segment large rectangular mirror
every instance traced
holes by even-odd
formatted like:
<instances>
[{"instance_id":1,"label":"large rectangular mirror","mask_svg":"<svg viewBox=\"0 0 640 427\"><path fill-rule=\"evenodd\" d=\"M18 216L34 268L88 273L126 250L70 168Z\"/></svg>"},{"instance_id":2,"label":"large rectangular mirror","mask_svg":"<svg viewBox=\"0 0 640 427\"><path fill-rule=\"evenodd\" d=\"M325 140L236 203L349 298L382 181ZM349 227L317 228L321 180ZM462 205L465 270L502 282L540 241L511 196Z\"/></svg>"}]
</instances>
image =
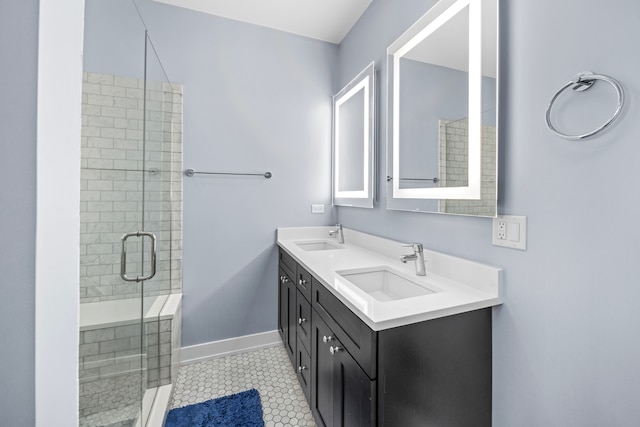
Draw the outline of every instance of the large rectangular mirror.
<instances>
[{"instance_id":1,"label":"large rectangular mirror","mask_svg":"<svg viewBox=\"0 0 640 427\"><path fill-rule=\"evenodd\" d=\"M333 97L333 205L367 208L373 208L375 190L374 186L375 132L375 72L374 63L371 63L348 84Z\"/></svg>"},{"instance_id":2,"label":"large rectangular mirror","mask_svg":"<svg viewBox=\"0 0 640 427\"><path fill-rule=\"evenodd\" d=\"M388 48L388 80L387 195L387 209L494 217L497 212L497 28L498 0L441 0Z\"/></svg>"}]
</instances>

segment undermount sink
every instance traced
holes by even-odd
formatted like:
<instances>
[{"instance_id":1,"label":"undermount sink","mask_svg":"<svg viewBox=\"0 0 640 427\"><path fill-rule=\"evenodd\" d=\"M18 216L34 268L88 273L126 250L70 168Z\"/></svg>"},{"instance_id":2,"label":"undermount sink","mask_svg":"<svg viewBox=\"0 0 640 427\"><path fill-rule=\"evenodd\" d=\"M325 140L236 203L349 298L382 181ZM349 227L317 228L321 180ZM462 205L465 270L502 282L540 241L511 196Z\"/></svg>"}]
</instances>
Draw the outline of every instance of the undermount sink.
<instances>
[{"instance_id":1,"label":"undermount sink","mask_svg":"<svg viewBox=\"0 0 640 427\"><path fill-rule=\"evenodd\" d=\"M319 240L317 241L302 241L294 242L297 246L306 251L319 251L330 250L343 249L343 247L337 244L324 240Z\"/></svg>"},{"instance_id":2,"label":"undermount sink","mask_svg":"<svg viewBox=\"0 0 640 427\"><path fill-rule=\"evenodd\" d=\"M360 299L369 297L381 302L395 301L437 293L438 289L431 289L401 273L385 266L351 270L337 271L336 285L340 291L353 297L360 293ZM340 279L343 279L356 287L358 289L353 289L342 283Z\"/></svg>"}]
</instances>

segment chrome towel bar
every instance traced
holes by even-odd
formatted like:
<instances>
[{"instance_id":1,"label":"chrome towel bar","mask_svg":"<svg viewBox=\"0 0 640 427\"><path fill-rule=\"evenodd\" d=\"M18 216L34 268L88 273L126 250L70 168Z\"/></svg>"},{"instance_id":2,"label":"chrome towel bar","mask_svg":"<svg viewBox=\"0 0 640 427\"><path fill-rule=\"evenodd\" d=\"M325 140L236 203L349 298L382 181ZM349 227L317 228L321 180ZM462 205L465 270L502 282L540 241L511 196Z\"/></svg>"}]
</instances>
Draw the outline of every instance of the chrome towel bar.
<instances>
[{"instance_id":1,"label":"chrome towel bar","mask_svg":"<svg viewBox=\"0 0 640 427\"><path fill-rule=\"evenodd\" d=\"M435 183L438 183L440 179L437 177L433 177L435 178L399 178L400 181L427 181ZM387 182L393 181L393 177L389 176L386 177Z\"/></svg>"},{"instance_id":2,"label":"chrome towel bar","mask_svg":"<svg viewBox=\"0 0 640 427\"><path fill-rule=\"evenodd\" d=\"M188 177L192 177L196 174L219 175L223 175L246 176L262 176L267 179L269 179L273 176L271 172L259 173L242 173L220 172L207 172L195 171L192 169L186 169L183 174Z\"/></svg>"},{"instance_id":3,"label":"chrome towel bar","mask_svg":"<svg viewBox=\"0 0 640 427\"><path fill-rule=\"evenodd\" d=\"M595 74L589 71L579 73L573 80L568 82L560 89L555 94L548 105L546 111L546 123L549 129L558 136L571 140L577 140L589 137L598 133L606 128L617 119L620 114L624 104L624 93L619 83L611 77L604 75ZM575 91L581 92L589 89L594 84L596 80L601 80L610 84L615 90L618 98L616 110L609 120L594 130L580 135L571 135L565 134L557 130L552 123L551 118L551 109L554 103L563 91L570 87Z\"/></svg>"}]
</instances>

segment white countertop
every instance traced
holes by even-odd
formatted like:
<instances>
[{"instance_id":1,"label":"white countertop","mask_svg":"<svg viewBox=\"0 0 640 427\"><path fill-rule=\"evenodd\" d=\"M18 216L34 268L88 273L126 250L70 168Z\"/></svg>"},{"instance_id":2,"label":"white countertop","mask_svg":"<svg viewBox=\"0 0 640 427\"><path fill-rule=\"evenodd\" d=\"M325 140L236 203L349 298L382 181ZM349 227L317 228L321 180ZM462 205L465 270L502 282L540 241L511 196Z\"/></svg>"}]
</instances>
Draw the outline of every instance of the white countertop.
<instances>
[{"instance_id":1,"label":"white countertop","mask_svg":"<svg viewBox=\"0 0 640 427\"><path fill-rule=\"evenodd\" d=\"M336 227L303 227L299 228L278 228L277 233L277 244L307 270L366 323L372 330L381 330L493 306L501 304L502 269L432 251L425 248L426 276L416 276L414 261L403 263L399 260L400 256L413 253L411 248L402 247L403 243L344 228L345 244L338 244L337 239L329 236L328 232ZM363 300L361 291L343 279L337 272L347 270L377 267L388 267L415 282L436 292L430 294L391 301ZM297 243L314 241L328 241L342 249L308 251L303 250Z\"/></svg>"}]
</instances>

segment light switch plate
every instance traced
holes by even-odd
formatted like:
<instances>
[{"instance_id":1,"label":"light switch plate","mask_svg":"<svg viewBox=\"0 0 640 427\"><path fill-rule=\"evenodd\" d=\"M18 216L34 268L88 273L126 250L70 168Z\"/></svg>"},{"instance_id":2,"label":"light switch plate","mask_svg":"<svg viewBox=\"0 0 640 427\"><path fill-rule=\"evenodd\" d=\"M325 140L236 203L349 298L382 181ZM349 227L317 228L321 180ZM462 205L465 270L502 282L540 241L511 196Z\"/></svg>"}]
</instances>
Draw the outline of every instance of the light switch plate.
<instances>
[{"instance_id":1,"label":"light switch plate","mask_svg":"<svg viewBox=\"0 0 640 427\"><path fill-rule=\"evenodd\" d=\"M504 215L498 215L493 221L493 230L492 237L493 245L522 250L526 250L526 241L527 235L526 228L526 216Z\"/></svg>"},{"instance_id":2,"label":"light switch plate","mask_svg":"<svg viewBox=\"0 0 640 427\"><path fill-rule=\"evenodd\" d=\"M312 207L311 212L314 214L320 214L325 212L324 205L325 204L312 204L311 209Z\"/></svg>"}]
</instances>

